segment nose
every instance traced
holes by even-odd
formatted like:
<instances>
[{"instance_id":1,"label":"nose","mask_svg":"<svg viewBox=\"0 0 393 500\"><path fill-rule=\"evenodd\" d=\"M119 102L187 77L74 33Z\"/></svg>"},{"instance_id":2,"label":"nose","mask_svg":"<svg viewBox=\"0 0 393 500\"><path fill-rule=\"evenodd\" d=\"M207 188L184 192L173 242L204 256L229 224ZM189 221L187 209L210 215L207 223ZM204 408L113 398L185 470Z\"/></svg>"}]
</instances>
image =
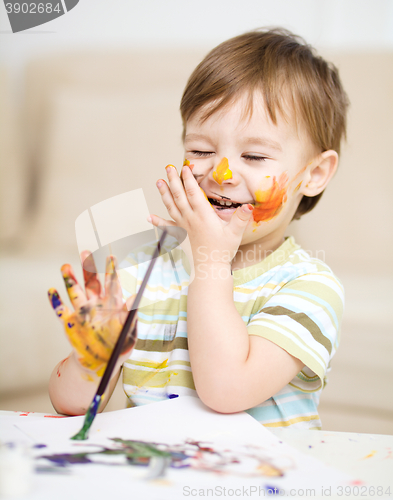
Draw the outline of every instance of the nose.
<instances>
[{"instance_id":1,"label":"nose","mask_svg":"<svg viewBox=\"0 0 393 500\"><path fill-rule=\"evenodd\" d=\"M233 184L234 182L232 171L229 167L229 163L228 159L224 156L218 165L217 165L212 174L213 179L221 186L223 184Z\"/></svg>"},{"instance_id":2,"label":"nose","mask_svg":"<svg viewBox=\"0 0 393 500\"><path fill-rule=\"evenodd\" d=\"M229 179L232 179L232 172L229 168L229 164L228 160L229 159L224 157L217 166L213 172L213 178L217 183L221 185L223 182Z\"/></svg>"}]
</instances>

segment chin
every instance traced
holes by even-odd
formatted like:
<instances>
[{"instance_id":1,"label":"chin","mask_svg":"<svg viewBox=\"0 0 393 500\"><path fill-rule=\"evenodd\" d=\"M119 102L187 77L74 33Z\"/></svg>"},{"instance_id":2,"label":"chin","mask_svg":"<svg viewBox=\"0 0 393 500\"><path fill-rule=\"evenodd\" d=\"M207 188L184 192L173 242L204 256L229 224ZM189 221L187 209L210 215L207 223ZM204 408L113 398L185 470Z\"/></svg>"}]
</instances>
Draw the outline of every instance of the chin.
<instances>
[{"instance_id":1,"label":"chin","mask_svg":"<svg viewBox=\"0 0 393 500\"><path fill-rule=\"evenodd\" d=\"M228 223L229 223L235 210L236 209L221 209L214 206L213 207L214 209L219 218L224 221Z\"/></svg>"}]
</instances>

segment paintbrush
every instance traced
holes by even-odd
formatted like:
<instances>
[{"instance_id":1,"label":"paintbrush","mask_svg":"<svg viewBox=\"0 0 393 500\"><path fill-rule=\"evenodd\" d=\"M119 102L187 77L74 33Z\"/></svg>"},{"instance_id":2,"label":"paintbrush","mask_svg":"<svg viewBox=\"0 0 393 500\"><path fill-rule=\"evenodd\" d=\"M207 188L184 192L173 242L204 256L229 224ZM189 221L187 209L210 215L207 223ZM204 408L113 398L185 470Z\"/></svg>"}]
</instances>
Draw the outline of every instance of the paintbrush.
<instances>
[{"instance_id":1,"label":"paintbrush","mask_svg":"<svg viewBox=\"0 0 393 500\"><path fill-rule=\"evenodd\" d=\"M121 353L124 342L130 332L136 328L136 314L145 288L155 263L156 258L158 257L161 251L161 247L167 234L167 231L164 227L163 231L141 285L133 303L133 309L128 313L127 317L111 355L102 378L99 385L96 393L86 413L83 425L80 431L70 439L77 440L86 440L90 428L97 413L98 408L109 382L115 366Z\"/></svg>"}]
</instances>

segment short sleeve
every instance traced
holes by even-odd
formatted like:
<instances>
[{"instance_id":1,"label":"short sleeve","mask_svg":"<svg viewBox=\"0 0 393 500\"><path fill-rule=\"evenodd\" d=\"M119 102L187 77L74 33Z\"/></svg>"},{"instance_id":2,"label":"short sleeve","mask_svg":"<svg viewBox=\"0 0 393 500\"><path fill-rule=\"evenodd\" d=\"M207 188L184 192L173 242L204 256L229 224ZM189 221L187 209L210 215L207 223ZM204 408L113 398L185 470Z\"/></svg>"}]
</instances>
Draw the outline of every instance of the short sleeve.
<instances>
[{"instance_id":1,"label":"short sleeve","mask_svg":"<svg viewBox=\"0 0 393 500\"><path fill-rule=\"evenodd\" d=\"M316 272L303 275L289 282L268 300L260 311L251 317L247 328L250 335L256 335L267 339L279 346L295 357L301 360L312 373L308 373L310 380L313 374L317 375L318 387L323 386L330 361L338 346L341 321L344 305L344 293L342 285L331 272ZM303 374L307 379L307 371Z\"/></svg>"}]
</instances>

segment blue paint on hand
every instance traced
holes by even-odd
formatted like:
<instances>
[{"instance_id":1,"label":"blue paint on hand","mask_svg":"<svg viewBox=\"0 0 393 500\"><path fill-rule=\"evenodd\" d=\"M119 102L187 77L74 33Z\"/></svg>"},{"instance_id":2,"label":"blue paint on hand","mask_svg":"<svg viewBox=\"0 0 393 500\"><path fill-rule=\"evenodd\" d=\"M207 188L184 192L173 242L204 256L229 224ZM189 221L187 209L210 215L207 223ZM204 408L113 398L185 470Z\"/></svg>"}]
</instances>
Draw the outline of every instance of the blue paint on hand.
<instances>
[{"instance_id":1,"label":"blue paint on hand","mask_svg":"<svg viewBox=\"0 0 393 500\"><path fill-rule=\"evenodd\" d=\"M56 293L54 293L51 298L52 306L55 310L56 309L63 304L61 302L59 296L57 293Z\"/></svg>"}]
</instances>

